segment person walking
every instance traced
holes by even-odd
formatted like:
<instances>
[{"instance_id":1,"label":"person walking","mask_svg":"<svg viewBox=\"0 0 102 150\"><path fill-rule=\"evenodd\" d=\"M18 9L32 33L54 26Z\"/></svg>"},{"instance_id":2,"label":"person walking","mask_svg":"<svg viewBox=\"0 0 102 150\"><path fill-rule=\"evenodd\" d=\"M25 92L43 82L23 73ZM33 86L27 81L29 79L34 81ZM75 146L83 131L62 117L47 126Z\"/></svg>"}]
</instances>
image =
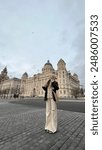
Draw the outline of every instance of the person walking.
<instances>
[{"instance_id":1,"label":"person walking","mask_svg":"<svg viewBox=\"0 0 102 150\"><path fill-rule=\"evenodd\" d=\"M46 102L46 120L45 127L45 131L49 133L55 133L57 130L57 106L56 102L57 100L57 96L56 92L59 88L57 80L56 82L57 77L54 75L52 75L50 79L47 81L46 85L42 87L44 90L45 91L45 95L44 99Z\"/></svg>"}]
</instances>

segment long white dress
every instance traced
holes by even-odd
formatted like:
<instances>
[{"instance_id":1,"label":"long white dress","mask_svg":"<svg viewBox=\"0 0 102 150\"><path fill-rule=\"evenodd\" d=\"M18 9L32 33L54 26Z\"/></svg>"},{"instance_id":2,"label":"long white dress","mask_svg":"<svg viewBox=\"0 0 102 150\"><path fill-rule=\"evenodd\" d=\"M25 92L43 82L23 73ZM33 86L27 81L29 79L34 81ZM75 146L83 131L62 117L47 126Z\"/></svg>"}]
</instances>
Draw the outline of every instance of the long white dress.
<instances>
[{"instance_id":1,"label":"long white dress","mask_svg":"<svg viewBox=\"0 0 102 150\"><path fill-rule=\"evenodd\" d=\"M50 84L47 91L48 93L47 97L48 95L48 100L46 102L46 117L45 130L48 130L54 133L55 132L57 131L57 107L56 103L53 99L52 95L52 91L51 82Z\"/></svg>"}]
</instances>

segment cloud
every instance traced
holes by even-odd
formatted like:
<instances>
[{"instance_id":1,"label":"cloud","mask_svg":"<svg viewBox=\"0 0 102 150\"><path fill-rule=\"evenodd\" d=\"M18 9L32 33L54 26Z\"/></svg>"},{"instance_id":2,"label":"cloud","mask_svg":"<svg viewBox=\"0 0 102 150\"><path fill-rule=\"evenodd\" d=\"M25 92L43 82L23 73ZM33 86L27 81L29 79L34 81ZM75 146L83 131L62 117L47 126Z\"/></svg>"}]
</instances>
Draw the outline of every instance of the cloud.
<instances>
[{"instance_id":1,"label":"cloud","mask_svg":"<svg viewBox=\"0 0 102 150\"><path fill-rule=\"evenodd\" d=\"M80 0L51 0L53 1L45 0L14 0L16 1L10 0L0 1L0 21L1 19L0 26L0 63L1 68L7 65L9 74L13 76L21 76L25 71L28 72L29 76L41 71L42 68L48 59L49 59L56 70L57 64L60 58L64 59L67 65L68 70L72 70L72 72L76 72L79 76L80 80L84 83L84 68L85 62L84 58L85 54L84 24L85 24L84 19L84 6L84 1Z\"/></svg>"}]
</instances>

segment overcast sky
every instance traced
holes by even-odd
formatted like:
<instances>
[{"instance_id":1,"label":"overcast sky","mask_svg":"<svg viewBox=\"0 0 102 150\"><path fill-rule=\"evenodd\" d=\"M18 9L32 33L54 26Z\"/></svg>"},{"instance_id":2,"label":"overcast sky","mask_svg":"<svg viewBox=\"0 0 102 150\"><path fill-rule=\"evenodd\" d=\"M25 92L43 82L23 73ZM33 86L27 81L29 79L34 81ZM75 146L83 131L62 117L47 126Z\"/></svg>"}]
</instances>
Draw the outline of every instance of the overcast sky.
<instances>
[{"instance_id":1,"label":"overcast sky","mask_svg":"<svg viewBox=\"0 0 102 150\"><path fill-rule=\"evenodd\" d=\"M57 63L61 57L66 63L67 70L70 70L71 73L77 73L81 82L80 84L84 85L85 75L85 37L84 39L85 33L84 29L85 27L85 9L84 0L0 0L0 72L6 65L8 69L8 75L11 77L21 77L24 72L27 72L29 76L33 76L33 74L40 72L45 63L46 63L49 59L55 69L57 69Z\"/></svg>"}]
</instances>

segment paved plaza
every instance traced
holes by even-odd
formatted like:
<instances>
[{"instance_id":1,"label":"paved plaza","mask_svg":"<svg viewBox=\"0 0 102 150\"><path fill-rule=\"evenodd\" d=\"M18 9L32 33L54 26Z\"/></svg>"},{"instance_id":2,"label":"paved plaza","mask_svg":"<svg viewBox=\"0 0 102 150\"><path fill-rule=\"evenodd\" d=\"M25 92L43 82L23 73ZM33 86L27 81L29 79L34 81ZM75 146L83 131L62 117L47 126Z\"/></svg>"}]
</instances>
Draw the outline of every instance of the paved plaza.
<instances>
[{"instance_id":1,"label":"paved plaza","mask_svg":"<svg viewBox=\"0 0 102 150\"><path fill-rule=\"evenodd\" d=\"M26 105L13 103L5 102L1 102L0 105L0 150L84 150L85 148L85 118L84 113L74 112L62 110L58 110L58 132L54 134L50 134L45 132L44 130L45 116L45 108L43 108L31 107Z\"/></svg>"}]
</instances>

